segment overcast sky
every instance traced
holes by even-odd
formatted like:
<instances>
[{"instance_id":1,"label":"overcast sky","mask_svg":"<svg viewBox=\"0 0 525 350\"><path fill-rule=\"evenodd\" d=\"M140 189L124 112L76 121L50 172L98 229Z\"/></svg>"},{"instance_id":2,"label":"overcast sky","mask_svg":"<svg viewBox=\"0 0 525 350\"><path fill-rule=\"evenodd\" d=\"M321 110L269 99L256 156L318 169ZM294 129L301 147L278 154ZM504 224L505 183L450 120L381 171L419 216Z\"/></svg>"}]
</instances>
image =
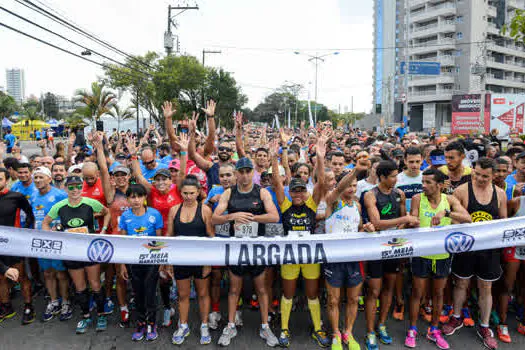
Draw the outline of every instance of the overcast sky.
<instances>
[{"instance_id":1,"label":"overcast sky","mask_svg":"<svg viewBox=\"0 0 525 350\"><path fill-rule=\"evenodd\" d=\"M232 73L249 98L248 106L253 108L277 87L286 81L303 84L305 89L301 97L306 99L309 88L313 100L315 75L314 65L308 61L308 54L329 54L338 50L340 55L329 55L319 67L318 100L333 109L352 105L350 96L354 96L354 111L370 111L372 99L373 15L372 0L192 0L184 1L152 0L148 1L130 0L96 0L84 1L58 0L32 0L36 5L50 7L81 27L129 54L143 54L149 50L164 54L163 34L166 29L168 5L198 4L199 10L187 11L176 18L180 26L174 31L180 35L181 51L194 55L201 59L203 49L222 50L221 54L207 54L206 65L224 68ZM49 91L70 97L77 88L87 88L101 73L101 68L0 27L0 86L5 86L5 68L20 67L26 71L26 95ZM2 6L86 46L120 61L124 61L123 57L108 50L34 12L13 0L1 0ZM0 22L6 24L80 54L81 49L16 18L0 10ZM93 54L92 59L103 60ZM302 55L294 54L298 49Z\"/></svg>"}]
</instances>

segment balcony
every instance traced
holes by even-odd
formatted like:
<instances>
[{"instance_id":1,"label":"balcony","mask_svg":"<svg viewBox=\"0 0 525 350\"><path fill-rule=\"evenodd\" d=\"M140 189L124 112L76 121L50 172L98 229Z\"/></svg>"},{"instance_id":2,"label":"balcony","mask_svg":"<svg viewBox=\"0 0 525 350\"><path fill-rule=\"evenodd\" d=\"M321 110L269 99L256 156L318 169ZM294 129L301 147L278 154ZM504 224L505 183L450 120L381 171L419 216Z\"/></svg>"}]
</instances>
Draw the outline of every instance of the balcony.
<instances>
[{"instance_id":1,"label":"balcony","mask_svg":"<svg viewBox=\"0 0 525 350\"><path fill-rule=\"evenodd\" d=\"M520 9L520 7L518 3L517 4L517 0L507 0L507 8L510 9Z\"/></svg>"},{"instance_id":2,"label":"balcony","mask_svg":"<svg viewBox=\"0 0 525 350\"><path fill-rule=\"evenodd\" d=\"M501 35L500 29L498 29L495 23L489 22L487 24L487 32L491 34L497 35Z\"/></svg>"},{"instance_id":3,"label":"balcony","mask_svg":"<svg viewBox=\"0 0 525 350\"><path fill-rule=\"evenodd\" d=\"M525 75L525 63L515 62L510 61L502 62L498 62L492 57L487 57L486 60L486 66L489 68L493 68L502 70L507 71L511 71L515 72L524 73Z\"/></svg>"},{"instance_id":4,"label":"balcony","mask_svg":"<svg viewBox=\"0 0 525 350\"><path fill-rule=\"evenodd\" d=\"M525 88L525 79L521 78L506 78L503 76L497 76L493 74L489 73L486 76L486 84L493 85L516 88Z\"/></svg>"},{"instance_id":5,"label":"balcony","mask_svg":"<svg viewBox=\"0 0 525 350\"><path fill-rule=\"evenodd\" d=\"M427 85L448 84L455 84L455 79L457 75L454 73L442 73L438 76L433 76L423 75L419 76L415 75L411 77L413 78L409 81L409 86L423 86Z\"/></svg>"},{"instance_id":6,"label":"balcony","mask_svg":"<svg viewBox=\"0 0 525 350\"><path fill-rule=\"evenodd\" d=\"M488 17L493 17L493 18L497 17L497 8L495 6L489 5L488 4L488 8L487 13Z\"/></svg>"},{"instance_id":7,"label":"balcony","mask_svg":"<svg viewBox=\"0 0 525 350\"><path fill-rule=\"evenodd\" d=\"M415 23L416 22L427 21L433 18L437 18L441 16L448 16L455 15L457 12L456 4L447 2L440 5L429 7L426 9L415 14L411 14L410 20Z\"/></svg>"},{"instance_id":8,"label":"balcony","mask_svg":"<svg viewBox=\"0 0 525 350\"><path fill-rule=\"evenodd\" d=\"M409 5L410 9L415 8L422 5L426 4L429 1L425 0L410 0L409 3Z\"/></svg>"},{"instance_id":9,"label":"balcony","mask_svg":"<svg viewBox=\"0 0 525 350\"><path fill-rule=\"evenodd\" d=\"M408 99L409 103L420 103L438 101L448 101L452 100L453 90L451 89L447 89L437 88L439 89L428 91L415 91L408 94Z\"/></svg>"},{"instance_id":10,"label":"balcony","mask_svg":"<svg viewBox=\"0 0 525 350\"><path fill-rule=\"evenodd\" d=\"M517 46L516 45L512 43L508 44L502 44L490 43L487 45L487 49L508 55L521 57L525 59L525 49Z\"/></svg>"},{"instance_id":11,"label":"balcony","mask_svg":"<svg viewBox=\"0 0 525 350\"><path fill-rule=\"evenodd\" d=\"M414 46L409 48L408 51L409 55L415 55L427 53L435 52L439 50L450 49L455 49L455 39L449 38L444 38L442 39L435 40L424 42L426 43L417 44Z\"/></svg>"},{"instance_id":12,"label":"balcony","mask_svg":"<svg viewBox=\"0 0 525 350\"><path fill-rule=\"evenodd\" d=\"M456 32L456 21L444 21L439 23L434 23L430 25L418 27L414 28L411 33L411 38L414 39L435 35L439 33L446 32Z\"/></svg>"}]
</instances>

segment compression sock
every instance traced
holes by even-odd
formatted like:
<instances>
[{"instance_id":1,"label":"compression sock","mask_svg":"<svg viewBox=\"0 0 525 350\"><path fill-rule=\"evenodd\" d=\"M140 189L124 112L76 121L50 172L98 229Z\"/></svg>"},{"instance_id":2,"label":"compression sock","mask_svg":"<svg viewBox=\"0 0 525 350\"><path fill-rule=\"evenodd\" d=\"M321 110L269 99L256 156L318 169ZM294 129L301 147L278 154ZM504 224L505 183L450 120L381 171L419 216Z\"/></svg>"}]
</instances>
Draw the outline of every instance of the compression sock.
<instances>
[{"instance_id":1,"label":"compression sock","mask_svg":"<svg viewBox=\"0 0 525 350\"><path fill-rule=\"evenodd\" d=\"M311 316L315 331L321 330L321 316L320 303L318 298L314 298L316 299L308 299L308 306Z\"/></svg>"},{"instance_id":2,"label":"compression sock","mask_svg":"<svg viewBox=\"0 0 525 350\"><path fill-rule=\"evenodd\" d=\"M292 308L293 304L293 299L288 299L283 295L281 298L280 308L281 314L281 328L284 329L289 329L289 321Z\"/></svg>"}]
</instances>

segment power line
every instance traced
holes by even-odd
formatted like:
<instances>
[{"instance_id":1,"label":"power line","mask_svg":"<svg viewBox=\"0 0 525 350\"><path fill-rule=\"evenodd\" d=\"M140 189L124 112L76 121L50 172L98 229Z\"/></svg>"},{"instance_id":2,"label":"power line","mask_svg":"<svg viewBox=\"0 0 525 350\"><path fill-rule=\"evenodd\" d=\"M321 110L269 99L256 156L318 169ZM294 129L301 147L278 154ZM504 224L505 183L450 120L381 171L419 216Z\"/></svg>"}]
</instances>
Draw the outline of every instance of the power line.
<instances>
[{"instance_id":1,"label":"power line","mask_svg":"<svg viewBox=\"0 0 525 350\"><path fill-rule=\"evenodd\" d=\"M113 70L117 70L109 65L95 61L65 49L41 39L26 33L15 28L0 22L0 26L4 27L17 33L44 44L76 57L95 64L108 69ZM123 74L135 79L144 79L144 77L135 76L127 72L119 71L119 73Z\"/></svg>"},{"instance_id":2,"label":"power line","mask_svg":"<svg viewBox=\"0 0 525 350\"><path fill-rule=\"evenodd\" d=\"M0 9L12 15L39 28L56 36L85 50L88 50L102 57L115 63L128 68L136 72L144 74L150 76L150 74L146 72L136 70L136 69L126 64L120 62L114 59L100 53L96 51L67 38L62 35L48 29L28 19L0 6Z\"/></svg>"}]
</instances>

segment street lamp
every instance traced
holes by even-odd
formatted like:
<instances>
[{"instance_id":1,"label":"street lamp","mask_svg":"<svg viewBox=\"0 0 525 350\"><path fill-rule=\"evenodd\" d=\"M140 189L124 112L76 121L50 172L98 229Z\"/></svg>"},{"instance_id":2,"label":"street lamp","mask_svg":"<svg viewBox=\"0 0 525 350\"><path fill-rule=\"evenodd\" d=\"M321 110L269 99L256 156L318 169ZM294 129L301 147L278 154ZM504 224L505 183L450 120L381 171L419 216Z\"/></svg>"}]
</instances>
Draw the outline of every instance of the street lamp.
<instances>
[{"instance_id":1,"label":"street lamp","mask_svg":"<svg viewBox=\"0 0 525 350\"><path fill-rule=\"evenodd\" d=\"M309 57L308 61L310 62L315 61L315 92L314 100L315 98L314 118L314 123L317 124L317 99L318 87L317 83L318 79L318 67L319 61L324 62L323 58L329 56L333 55L337 55L341 52L336 51L336 52L329 53L322 55L318 55L318 53L315 54L317 55L313 55L305 54ZM300 52L295 50L294 54L299 55L302 53Z\"/></svg>"}]
</instances>

